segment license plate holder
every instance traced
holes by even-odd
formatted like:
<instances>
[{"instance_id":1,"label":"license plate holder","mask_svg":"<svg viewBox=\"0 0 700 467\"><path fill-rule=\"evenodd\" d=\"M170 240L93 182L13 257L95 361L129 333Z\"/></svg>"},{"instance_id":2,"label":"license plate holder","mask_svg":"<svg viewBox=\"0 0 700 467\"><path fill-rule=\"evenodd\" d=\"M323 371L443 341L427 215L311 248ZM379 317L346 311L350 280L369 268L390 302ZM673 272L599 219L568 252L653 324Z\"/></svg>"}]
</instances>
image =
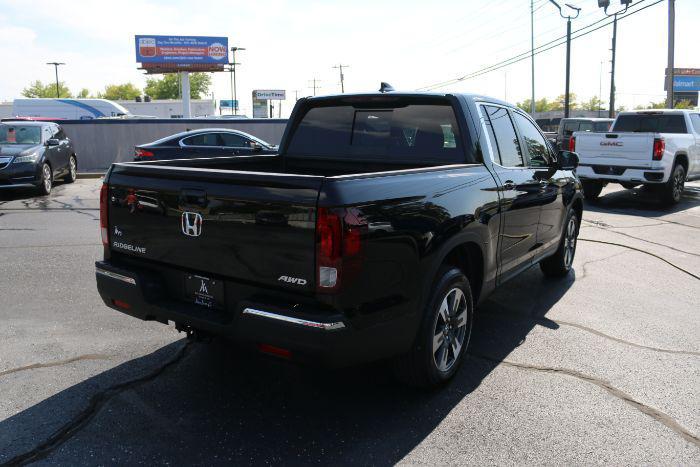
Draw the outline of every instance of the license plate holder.
<instances>
[{"instance_id":1,"label":"license plate holder","mask_svg":"<svg viewBox=\"0 0 700 467\"><path fill-rule=\"evenodd\" d=\"M224 307L224 284L222 281L194 274L185 274L184 281L185 298L195 304L213 310L222 310Z\"/></svg>"}]
</instances>

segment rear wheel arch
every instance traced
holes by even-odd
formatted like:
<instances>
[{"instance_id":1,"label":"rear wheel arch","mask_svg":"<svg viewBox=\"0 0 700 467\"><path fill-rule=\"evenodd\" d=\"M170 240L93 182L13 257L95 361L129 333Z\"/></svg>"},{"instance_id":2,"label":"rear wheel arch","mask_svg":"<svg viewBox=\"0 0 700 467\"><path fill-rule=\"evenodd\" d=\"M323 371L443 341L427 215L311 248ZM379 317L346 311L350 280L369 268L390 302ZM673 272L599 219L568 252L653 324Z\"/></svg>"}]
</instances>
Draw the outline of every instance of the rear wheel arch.
<instances>
[{"instance_id":1,"label":"rear wheel arch","mask_svg":"<svg viewBox=\"0 0 700 467\"><path fill-rule=\"evenodd\" d=\"M681 164L684 168L686 175L688 174L689 164L689 160L687 154L683 152L679 152L675 154L674 162L674 166L677 164Z\"/></svg>"},{"instance_id":2,"label":"rear wheel arch","mask_svg":"<svg viewBox=\"0 0 700 467\"><path fill-rule=\"evenodd\" d=\"M478 302L479 296L483 285L484 273L484 258L483 253L479 245L473 241L466 241L455 246L448 251L443 257L438 270L445 265L453 266L461 270L469 280L472 291L474 303Z\"/></svg>"}]
</instances>

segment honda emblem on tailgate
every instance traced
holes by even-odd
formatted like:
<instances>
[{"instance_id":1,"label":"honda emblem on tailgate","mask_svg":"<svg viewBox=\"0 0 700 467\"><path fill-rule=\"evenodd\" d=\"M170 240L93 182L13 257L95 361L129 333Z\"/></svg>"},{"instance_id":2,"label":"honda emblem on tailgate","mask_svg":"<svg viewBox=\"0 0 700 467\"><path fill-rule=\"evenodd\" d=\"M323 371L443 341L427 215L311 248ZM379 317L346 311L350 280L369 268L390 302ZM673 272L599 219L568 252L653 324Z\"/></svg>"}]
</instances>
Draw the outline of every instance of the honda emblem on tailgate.
<instances>
[{"instance_id":1,"label":"honda emblem on tailgate","mask_svg":"<svg viewBox=\"0 0 700 467\"><path fill-rule=\"evenodd\" d=\"M181 218L181 225L182 233L187 236L191 236L196 237L200 236L202 231L202 217L199 213L189 212L183 212Z\"/></svg>"}]
</instances>

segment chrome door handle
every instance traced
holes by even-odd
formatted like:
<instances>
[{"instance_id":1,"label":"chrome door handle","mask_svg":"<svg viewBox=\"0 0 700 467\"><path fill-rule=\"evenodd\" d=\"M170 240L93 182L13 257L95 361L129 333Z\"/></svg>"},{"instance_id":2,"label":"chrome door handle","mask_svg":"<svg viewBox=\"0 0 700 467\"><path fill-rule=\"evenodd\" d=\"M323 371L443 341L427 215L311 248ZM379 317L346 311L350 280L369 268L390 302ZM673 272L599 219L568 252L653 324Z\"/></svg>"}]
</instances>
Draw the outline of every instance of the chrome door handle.
<instances>
[{"instance_id":1,"label":"chrome door handle","mask_svg":"<svg viewBox=\"0 0 700 467\"><path fill-rule=\"evenodd\" d=\"M506 191L515 189L515 184L512 180L508 180L504 182L503 186L503 190L507 190Z\"/></svg>"}]
</instances>

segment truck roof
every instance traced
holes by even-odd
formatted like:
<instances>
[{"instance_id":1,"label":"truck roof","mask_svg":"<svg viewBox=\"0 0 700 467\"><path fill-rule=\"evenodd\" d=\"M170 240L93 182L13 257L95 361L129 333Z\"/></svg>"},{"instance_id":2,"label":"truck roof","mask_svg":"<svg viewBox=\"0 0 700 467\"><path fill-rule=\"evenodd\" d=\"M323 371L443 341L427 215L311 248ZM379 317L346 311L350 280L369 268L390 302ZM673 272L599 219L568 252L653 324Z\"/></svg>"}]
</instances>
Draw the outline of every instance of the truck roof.
<instances>
[{"instance_id":1,"label":"truck roof","mask_svg":"<svg viewBox=\"0 0 700 467\"><path fill-rule=\"evenodd\" d=\"M426 91L391 91L387 92L379 92L349 93L307 97L311 101L333 100L340 98L366 98L386 96L403 97L438 97L459 96L476 101L484 101L501 104L502 105L515 108L515 105L496 98L491 97L475 93L450 93Z\"/></svg>"},{"instance_id":2,"label":"truck roof","mask_svg":"<svg viewBox=\"0 0 700 467\"><path fill-rule=\"evenodd\" d=\"M621 111L617 115L628 115L651 114L677 114L696 113L698 110L688 109L646 109L642 110Z\"/></svg>"}]
</instances>

